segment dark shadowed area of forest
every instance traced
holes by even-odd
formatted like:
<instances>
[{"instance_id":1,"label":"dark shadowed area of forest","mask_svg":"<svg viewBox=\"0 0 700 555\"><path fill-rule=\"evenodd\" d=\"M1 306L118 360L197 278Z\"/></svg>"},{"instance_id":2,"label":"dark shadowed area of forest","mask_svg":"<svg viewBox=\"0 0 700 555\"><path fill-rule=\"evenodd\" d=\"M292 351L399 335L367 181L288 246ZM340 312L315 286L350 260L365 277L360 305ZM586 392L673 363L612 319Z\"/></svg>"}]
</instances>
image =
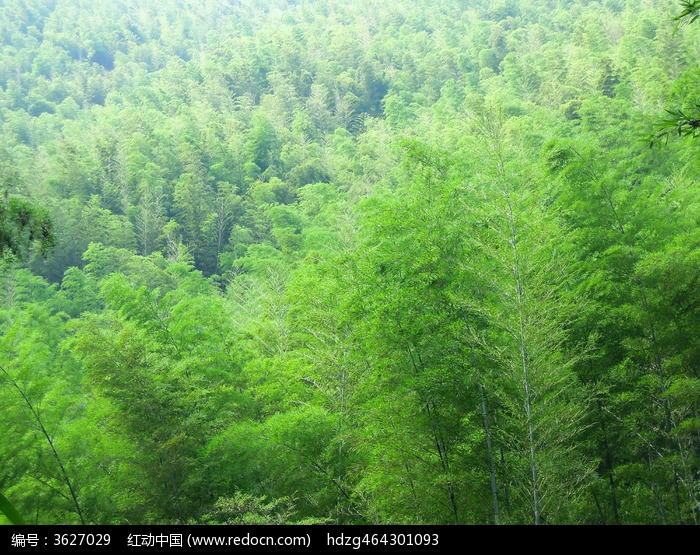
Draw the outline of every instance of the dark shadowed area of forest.
<instances>
[{"instance_id":1,"label":"dark shadowed area of forest","mask_svg":"<svg viewBox=\"0 0 700 555\"><path fill-rule=\"evenodd\" d=\"M700 517L700 186L700 3L694 0L158 0L3 0L0 11L0 523L85 524L697 524Z\"/></svg>"}]
</instances>

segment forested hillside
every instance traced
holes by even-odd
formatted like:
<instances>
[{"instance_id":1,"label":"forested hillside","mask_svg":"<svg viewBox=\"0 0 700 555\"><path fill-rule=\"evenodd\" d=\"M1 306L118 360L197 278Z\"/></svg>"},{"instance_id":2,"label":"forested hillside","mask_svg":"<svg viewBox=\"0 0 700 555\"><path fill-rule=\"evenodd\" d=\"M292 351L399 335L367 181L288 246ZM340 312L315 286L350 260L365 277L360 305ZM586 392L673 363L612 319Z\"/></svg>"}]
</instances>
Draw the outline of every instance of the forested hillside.
<instances>
[{"instance_id":1,"label":"forested hillside","mask_svg":"<svg viewBox=\"0 0 700 555\"><path fill-rule=\"evenodd\" d=\"M674 0L158 0L3 0L0 14L0 522L124 524L179 523L499 524L697 524L700 517L700 142L700 24L696 4Z\"/></svg>"}]
</instances>

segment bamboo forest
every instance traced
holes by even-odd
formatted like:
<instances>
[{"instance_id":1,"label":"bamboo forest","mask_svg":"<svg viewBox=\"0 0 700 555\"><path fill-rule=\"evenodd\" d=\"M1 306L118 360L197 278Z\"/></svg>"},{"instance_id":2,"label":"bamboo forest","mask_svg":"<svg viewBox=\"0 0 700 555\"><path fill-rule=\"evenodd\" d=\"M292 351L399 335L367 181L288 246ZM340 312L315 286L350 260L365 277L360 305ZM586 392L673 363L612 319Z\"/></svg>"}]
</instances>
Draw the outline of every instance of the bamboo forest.
<instances>
[{"instance_id":1,"label":"bamboo forest","mask_svg":"<svg viewBox=\"0 0 700 555\"><path fill-rule=\"evenodd\" d=\"M700 25L700 1L687 0L2 0L0 15L0 524L307 524L332 525L547 524L699 524L700 514Z\"/></svg>"}]
</instances>

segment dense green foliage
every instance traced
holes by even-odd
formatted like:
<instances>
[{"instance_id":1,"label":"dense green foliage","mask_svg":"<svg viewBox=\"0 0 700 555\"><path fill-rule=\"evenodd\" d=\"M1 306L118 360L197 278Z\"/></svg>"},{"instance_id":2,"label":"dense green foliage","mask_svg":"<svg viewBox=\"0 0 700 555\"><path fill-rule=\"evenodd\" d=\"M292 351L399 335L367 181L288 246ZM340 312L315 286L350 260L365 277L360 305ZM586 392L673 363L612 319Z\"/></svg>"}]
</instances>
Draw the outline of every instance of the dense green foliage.
<instances>
[{"instance_id":1,"label":"dense green foliage","mask_svg":"<svg viewBox=\"0 0 700 555\"><path fill-rule=\"evenodd\" d=\"M0 201L0 259L13 260L23 257L31 247L38 245L40 253L45 256L54 245L55 239L52 229L53 225L47 212L33 205L25 199L10 195L7 187L2 193L3 197Z\"/></svg>"},{"instance_id":2,"label":"dense green foliage","mask_svg":"<svg viewBox=\"0 0 700 555\"><path fill-rule=\"evenodd\" d=\"M695 3L666 0L475 0L159 1L6 0L0 8L0 249L0 403L2 407L0 522L77 523L697 523L700 518L700 147L695 126L678 128L700 105L699 31Z\"/></svg>"}]
</instances>

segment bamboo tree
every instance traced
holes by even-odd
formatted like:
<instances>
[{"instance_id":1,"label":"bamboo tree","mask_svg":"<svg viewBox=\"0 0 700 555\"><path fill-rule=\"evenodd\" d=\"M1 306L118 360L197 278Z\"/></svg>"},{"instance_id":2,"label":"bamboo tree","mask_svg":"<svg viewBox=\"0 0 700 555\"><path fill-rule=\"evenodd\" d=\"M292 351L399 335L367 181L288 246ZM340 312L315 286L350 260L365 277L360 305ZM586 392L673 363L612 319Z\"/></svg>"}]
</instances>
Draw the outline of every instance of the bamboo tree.
<instances>
[{"instance_id":1,"label":"bamboo tree","mask_svg":"<svg viewBox=\"0 0 700 555\"><path fill-rule=\"evenodd\" d=\"M474 185L462 187L460 202L473 221L481 224L469 240L472 252L479 253L480 261L469 260L486 293L481 303L465 300L483 314L488 324L479 331L482 348L494 363L500 376L498 396L505 410L500 420L499 433L509 446L515 463L527 467L527 480L522 476L515 479L519 487L528 491L531 522L535 524L556 520L564 506L564 495L579 496L590 472L587 461L576 461L577 440L583 429L576 423L586 406L585 395L572 372L572 366L581 354L565 349L568 328L576 316L577 301L569 290L572 283L572 260L566 235L554 214L549 214L538 196L534 176L527 175L528 169L518 156L519 145L507 139L507 122L498 109L477 114L472 125L483 161L478 167ZM554 453L561 457L556 468L549 462ZM567 476L559 471L564 468L571 472L580 472L581 476ZM568 422L563 422L557 411L566 413Z\"/></svg>"},{"instance_id":2,"label":"bamboo tree","mask_svg":"<svg viewBox=\"0 0 700 555\"><path fill-rule=\"evenodd\" d=\"M500 519L499 498L496 477L496 464L493 446L491 427L483 378L479 377L477 380L481 409L482 420L485 434L489 464L490 484L493 503L493 508L494 524L500 524ZM476 350L471 340L472 333L468 316L466 313L464 318L470 343L470 348L472 356L472 361L478 376L480 367L478 360Z\"/></svg>"}]
</instances>

